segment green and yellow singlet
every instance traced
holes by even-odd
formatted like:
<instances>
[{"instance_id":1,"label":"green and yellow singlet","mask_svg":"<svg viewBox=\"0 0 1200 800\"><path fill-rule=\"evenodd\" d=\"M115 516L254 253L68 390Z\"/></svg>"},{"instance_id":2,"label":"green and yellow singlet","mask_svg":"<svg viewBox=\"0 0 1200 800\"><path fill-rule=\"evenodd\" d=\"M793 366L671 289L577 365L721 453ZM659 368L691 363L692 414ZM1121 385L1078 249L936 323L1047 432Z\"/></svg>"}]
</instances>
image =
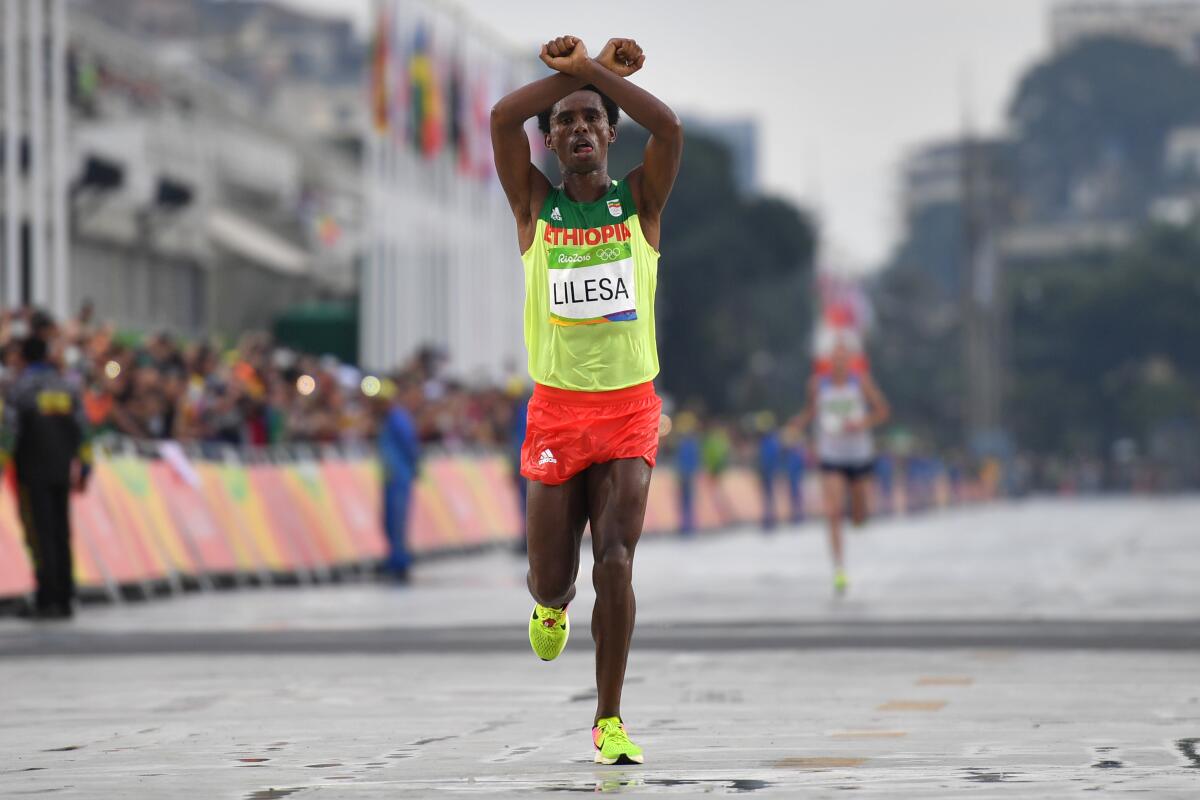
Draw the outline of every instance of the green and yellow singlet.
<instances>
[{"instance_id":1,"label":"green and yellow singlet","mask_svg":"<svg viewBox=\"0 0 1200 800\"><path fill-rule=\"evenodd\" d=\"M594 202L576 203L560 188L551 189L539 215L534 242L522 256L525 274L524 330L530 377L538 383L562 389L592 392L616 390L651 381L659 372L654 320L654 307L659 253L645 241L632 195L625 181L613 181L608 193Z\"/></svg>"}]
</instances>

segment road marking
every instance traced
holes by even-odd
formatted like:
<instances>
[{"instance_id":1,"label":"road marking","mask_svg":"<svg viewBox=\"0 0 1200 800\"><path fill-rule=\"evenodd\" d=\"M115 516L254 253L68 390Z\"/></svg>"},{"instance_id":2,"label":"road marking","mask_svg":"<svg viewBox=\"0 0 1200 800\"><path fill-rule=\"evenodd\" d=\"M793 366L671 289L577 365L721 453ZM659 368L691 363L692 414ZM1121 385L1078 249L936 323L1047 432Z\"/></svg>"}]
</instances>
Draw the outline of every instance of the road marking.
<instances>
[{"instance_id":1,"label":"road marking","mask_svg":"<svg viewBox=\"0 0 1200 800\"><path fill-rule=\"evenodd\" d=\"M871 739L894 738L901 738L907 736L907 732L898 730L846 730L830 732L829 737L836 739Z\"/></svg>"},{"instance_id":2,"label":"road marking","mask_svg":"<svg viewBox=\"0 0 1200 800\"><path fill-rule=\"evenodd\" d=\"M823 769L857 767L866 763L867 759L858 757L788 757L775 762L773 766L777 768Z\"/></svg>"},{"instance_id":3,"label":"road marking","mask_svg":"<svg viewBox=\"0 0 1200 800\"><path fill-rule=\"evenodd\" d=\"M927 711L934 712L939 711L947 705L947 701L941 700L926 701L922 700L891 700L878 706L876 710L881 711Z\"/></svg>"},{"instance_id":4,"label":"road marking","mask_svg":"<svg viewBox=\"0 0 1200 800\"><path fill-rule=\"evenodd\" d=\"M973 684L974 678L963 676L922 676L915 684L919 686L968 686Z\"/></svg>"}]
</instances>

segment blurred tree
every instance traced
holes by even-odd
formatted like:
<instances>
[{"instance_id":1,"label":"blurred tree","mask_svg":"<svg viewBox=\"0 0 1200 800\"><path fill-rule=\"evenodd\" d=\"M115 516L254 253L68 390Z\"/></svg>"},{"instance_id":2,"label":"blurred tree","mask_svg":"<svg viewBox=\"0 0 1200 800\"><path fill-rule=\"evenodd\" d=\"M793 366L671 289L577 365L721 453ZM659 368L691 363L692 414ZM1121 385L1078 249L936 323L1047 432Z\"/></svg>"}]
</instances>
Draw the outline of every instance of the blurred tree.
<instances>
[{"instance_id":1,"label":"blurred tree","mask_svg":"<svg viewBox=\"0 0 1200 800\"><path fill-rule=\"evenodd\" d=\"M663 388L684 403L699 401L712 412L727 412L771 408L781 413L793 413L801 402L808 368L813 301L811 283L816 230L805 214L782 199L740 195L735 185L728 151L719 142L689 133L680 174L665 215L661 245L657 321ZM640 161L647 137L644 131L625 121L612 154L612 175L622 175Z\"/></svg>"},{"instance_id":2,"label":"blurred tree","mask_svg":"<svg viewBox=\"0 0 1200 800\"><path fill-rule=\"evenodd\" d=\"M963 405L962 342L957 305L947 301L944 290L929 272L914 266L896 266L882 273L871 288L876 322L868 345L874 374L893 407L893 417L909 429L924 443L943 448L951 448L961 443Z\"/></svg>"},{"instance_id":3,"label":"blurred tree","mask_svg":"<svg viewBox=\"0 0 1200 800\"><path fill-rule=\"evenodd\" d=\"M1094 39L1058 54L1026 73L1011 104L1010 114L1016 136L1019 179L1029 217L1037 221L1065 218L1142 218L1147 201L1163 181L1163 146L1170 128L1200 120L1200 74L1169 50L1124 39Z\"/></svg>"},{"instance_id":4,"label":"blurred tree","mask_svg":"<svg viewBox=\"0 0 1200 800\"><path fill-rule=\"evenodd\" d=\"M1120 251L1086 254L1056 263L1027 265L1012 271L1012 384L1011 422L1021 445L1042 452L1083 452L1104 457L1114 442L1126 436L1145 442L1161 427L1180 423L1194 431L1200 426L1200 251L1200 230L1158 228L1149 230L1134 245Z\"/></svg>"},{"instance_id":5,"label":"blurred tree","mask_svg":"<svg viewBox=\"0 0 1200 800\"><path fill-rule=\"evenodd\" d=\"M965 251L963 213L959 202L944 202L926 206L907 221L906 235L891 257L890 265L903 269L923 272L929 277L941 303L957 304L961 290L962 265Z\"/></svg>"}]
</instances>

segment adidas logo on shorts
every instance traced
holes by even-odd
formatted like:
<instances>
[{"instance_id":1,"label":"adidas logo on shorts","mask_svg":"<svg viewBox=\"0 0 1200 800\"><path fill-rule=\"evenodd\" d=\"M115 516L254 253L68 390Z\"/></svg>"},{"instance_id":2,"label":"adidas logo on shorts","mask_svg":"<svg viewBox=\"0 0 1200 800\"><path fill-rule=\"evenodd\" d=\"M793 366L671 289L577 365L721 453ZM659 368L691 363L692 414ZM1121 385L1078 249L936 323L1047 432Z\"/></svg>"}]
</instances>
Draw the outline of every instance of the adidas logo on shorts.
<instances>
[{"instance_id":1,"label":"adidas logo on shorts","mask_svg":"<svg viewBox=\"0 0 1200 800\"><path fill-rule=\"evenodd\" d=\"M557 464L557 460L550 449L544 449L540 455L538 466L542 466L548 464Z\"/></svg>"}]
</instances>

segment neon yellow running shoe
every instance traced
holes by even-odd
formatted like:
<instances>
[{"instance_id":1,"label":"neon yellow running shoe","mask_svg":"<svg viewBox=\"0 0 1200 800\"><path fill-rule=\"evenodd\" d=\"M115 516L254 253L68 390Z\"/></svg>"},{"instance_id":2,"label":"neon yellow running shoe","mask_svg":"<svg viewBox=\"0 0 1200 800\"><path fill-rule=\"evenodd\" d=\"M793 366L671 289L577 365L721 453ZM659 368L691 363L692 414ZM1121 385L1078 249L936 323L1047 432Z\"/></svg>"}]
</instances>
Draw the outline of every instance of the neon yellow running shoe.
<instances>
[{"instance_id":1,"label":"neon yellow running shoe","mask_svg":"<svg viewBox=\"0 0 1200 800\"><path fill-rule=\"evenodd\" d=\"M599 720L591 732L596 750L594 763L607 765L630 764L644 764L644 757L642 749L631 742L619 717L607 717Z\"/></svg>"},{"instance_id":2,"label":"neon yellow running shoe","mask_svg":"<svg viewBox=\"0 0 1200 800\"><path fill-rule=\"evenodd\" d=\"M834 581L834 587L835 593L840 595L845 593L848 588L848 578L844 569L840 567L835 570Z\"/></svg>"},{"instance_id":3,"label":"neon yellow running shoe","mask_svg":"<svg viewBox=\"0 0 1200 800\"><path fill-rule=\"evenodd\" d=\"M535 654L544 661L550 661L556 658L564 649L569 636L568 615L565 607L561 609L553 609L536 603L529 625L529 640Z\"/></svg>"}]
</instances>

